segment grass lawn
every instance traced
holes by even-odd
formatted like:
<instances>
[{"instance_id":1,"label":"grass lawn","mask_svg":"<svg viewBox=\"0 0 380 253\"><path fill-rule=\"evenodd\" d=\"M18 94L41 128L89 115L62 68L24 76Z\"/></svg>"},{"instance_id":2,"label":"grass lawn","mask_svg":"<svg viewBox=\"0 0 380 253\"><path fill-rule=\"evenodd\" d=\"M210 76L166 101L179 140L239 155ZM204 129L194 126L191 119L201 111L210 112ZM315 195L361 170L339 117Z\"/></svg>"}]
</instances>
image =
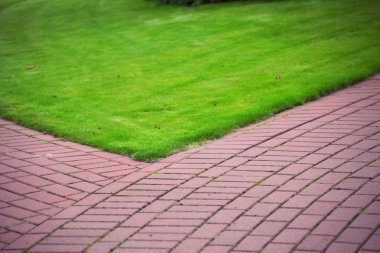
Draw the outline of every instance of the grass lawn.
<instances>
[{"instance_id":1,"label":"grass lawn","mask_svg":"<svg viewBox=\"0 0 380 253\"><path fill-rule=\"evenodd\" d=\"M156 5L152 0L0 0L0 116L32 128L52 133L57 136L122 154L126 154L140 160L154 160L203 141L217 137L241 126L322 95L367 77L380 70L380 0L339 0L249 1L207 5L192 8Z\"/></svg>"}]
</instances>

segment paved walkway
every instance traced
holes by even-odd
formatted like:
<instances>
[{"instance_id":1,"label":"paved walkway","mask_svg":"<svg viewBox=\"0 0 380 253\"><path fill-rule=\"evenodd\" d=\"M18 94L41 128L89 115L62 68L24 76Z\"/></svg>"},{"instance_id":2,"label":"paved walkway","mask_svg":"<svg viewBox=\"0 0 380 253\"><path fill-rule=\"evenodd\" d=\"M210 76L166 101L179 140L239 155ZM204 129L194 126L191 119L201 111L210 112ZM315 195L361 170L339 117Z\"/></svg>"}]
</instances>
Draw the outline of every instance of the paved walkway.
<instances>
[{"instance_id":1,"label":"paved walkway","mask_svg":"<svg viewBox=\"0 0 380 253\"><path fill-rule=\"evenodd\" d=\"M109 252L174 252L178 253L207 252L310 252L380 252L380 74L371 79L321 99L282 113L260 123L243 128L229 135L198 148L174 155L154 164L136 162L127 158L73 143L62 141L4 120L0 120L0 248L2 252Z\"/></svg>"}]
</instances>

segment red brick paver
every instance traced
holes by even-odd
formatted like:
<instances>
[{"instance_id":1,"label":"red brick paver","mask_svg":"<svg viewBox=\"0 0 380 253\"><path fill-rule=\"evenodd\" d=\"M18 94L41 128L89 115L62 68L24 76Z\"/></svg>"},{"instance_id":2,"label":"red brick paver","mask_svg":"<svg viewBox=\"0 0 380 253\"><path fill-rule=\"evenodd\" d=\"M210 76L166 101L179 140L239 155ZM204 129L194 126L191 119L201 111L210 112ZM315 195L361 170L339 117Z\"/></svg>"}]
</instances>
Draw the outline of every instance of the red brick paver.
<instances>
[{"instance_id":1,"label":"red brick paver","mask_svg":"<svg viewBox=\"0 0 380 253\"><path fill-rule=\"evenodd\" d=\"M33 131L4 120L0 120L0 247L2 252L204 252L380 252L380 74L370 79L321 99L281 113L264 121L238 130L220 139L191 150L174 155L153 164L137 162L125 157L100 151L94 148L60 140L48 135Z\"/></svg>"}]
</instances>

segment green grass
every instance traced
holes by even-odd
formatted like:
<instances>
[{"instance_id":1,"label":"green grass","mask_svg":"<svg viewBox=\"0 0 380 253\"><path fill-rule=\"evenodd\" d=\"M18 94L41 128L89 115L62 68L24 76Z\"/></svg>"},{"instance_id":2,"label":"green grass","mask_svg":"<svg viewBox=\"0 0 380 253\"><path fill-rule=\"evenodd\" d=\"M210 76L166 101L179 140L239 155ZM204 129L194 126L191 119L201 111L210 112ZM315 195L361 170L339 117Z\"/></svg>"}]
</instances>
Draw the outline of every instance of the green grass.
<instances>
[{"instance_id":1,"label":"green grass","mask_svg":"<svg viewBox=\"0 0 380 253\"><path fill-rule=\"evenodd\" d=\"M155 5L154 1L132 0L0 0L0 115L32 128L52 133L58 136L114 152L129 155L138 160L154 160L208 139L216 138L239 127L363 79L380 70L380 0L345 1L341 0L257 1L234 2L201 6L194 8ZM35 66L31 71L25 68L30 65Z\"/></svg>"}]
</instances>

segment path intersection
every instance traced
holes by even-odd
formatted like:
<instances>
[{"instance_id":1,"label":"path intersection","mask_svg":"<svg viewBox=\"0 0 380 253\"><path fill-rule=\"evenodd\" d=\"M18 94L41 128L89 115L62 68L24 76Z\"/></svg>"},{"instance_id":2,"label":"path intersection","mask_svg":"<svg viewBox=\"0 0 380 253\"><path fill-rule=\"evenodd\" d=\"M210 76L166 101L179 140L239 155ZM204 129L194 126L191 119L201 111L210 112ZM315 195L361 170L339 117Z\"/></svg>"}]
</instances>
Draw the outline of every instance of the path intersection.
<instances>
[{"instance_id":1,"label":"path intersection","mask_svg":"<svg viewBox=\"0 0 380 253\"><path fill-rule=\"evenodd\" d=\"M184 253L263 252L275 253L298 252L367 253L380 252L380 73L372 78L323 98L281 113L261 122L240 129L222 138L193 149L173 155L153 164L137 162L125 157L66 141L22 127L6 120L0 120L0 252L99 252L156 253L165 252Z\"/></svg>"}]
</instances>

